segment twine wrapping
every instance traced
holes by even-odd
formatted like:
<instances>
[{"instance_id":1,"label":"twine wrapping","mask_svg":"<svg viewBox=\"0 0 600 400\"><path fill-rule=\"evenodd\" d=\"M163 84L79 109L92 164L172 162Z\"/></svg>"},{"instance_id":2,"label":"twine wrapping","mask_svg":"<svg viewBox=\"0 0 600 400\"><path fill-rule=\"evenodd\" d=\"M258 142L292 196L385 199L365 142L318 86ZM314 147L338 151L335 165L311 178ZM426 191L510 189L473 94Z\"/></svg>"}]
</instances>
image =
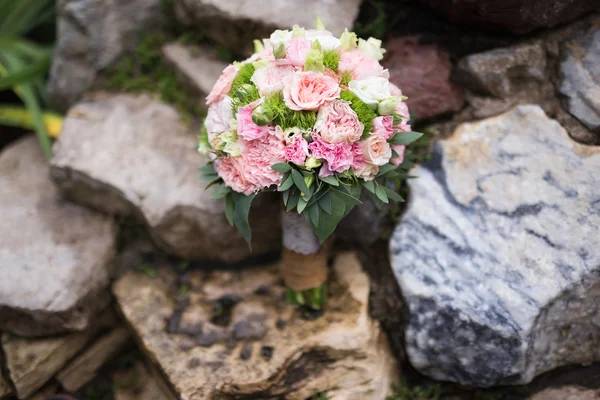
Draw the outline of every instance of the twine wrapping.
<instances>
[{"instance_id":1,"label":"twine wrapping","mask_svg":"<svg viewBox=\"0 0 600 400\"><path fill-rule=\"evenodd\" d=\"M296 291L302 291L319 287L327 280L327 246L321 246L318 239L308 224L303 216L293 212L283 212L282 224L283 228L283 242L284 246L281 265L280 267L286 286Z\"/></svg>"}]
</instances>

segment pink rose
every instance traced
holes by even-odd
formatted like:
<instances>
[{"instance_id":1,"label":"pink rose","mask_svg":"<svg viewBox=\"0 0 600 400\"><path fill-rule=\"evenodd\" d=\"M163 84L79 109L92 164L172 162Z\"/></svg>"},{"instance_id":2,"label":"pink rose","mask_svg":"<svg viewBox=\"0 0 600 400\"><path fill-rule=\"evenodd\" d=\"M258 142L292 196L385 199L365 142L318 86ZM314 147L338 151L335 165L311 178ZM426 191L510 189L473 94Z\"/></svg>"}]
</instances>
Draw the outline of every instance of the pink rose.
<instances>
[{"instance_id":1,"label":"pink rose","mask_svg":"<svg viewBox=\"0 0 600 400\"><path fill-rule=\"evenodd\" d=\"M343 172L351 167L353 163L353 159L352 146L344 142L336 143L329 143L325 141L317 135L313 135L314 140L309 146L312 156L316 158L323 159L327 162L329 170L337 172Z\"/></svg>"},{"instance_id":2,"label":"pink rose","mask_svg":"<svg viewBox=\"0 0 600 400\"><path fill-rule=\"evenodd\" d=\"M204 122L208 133L209 141L214 140L215 136L230 129L231 128L230 124L233 118L233 113L231 103L231 98L227 96L223 96L220 101L209 108L208 111L207 116Z\"/></svg>"},{"instance_id":3,"label":"pink rose","mask_svg":"<svg viewBox=\"0 0 600 400\"><path fill-rule=\"evenodd\" d=\"M285 145L282 140L273 134L269 134L265 140L241 141L240 148L242 163L244 170L244 174L249 182L258 190L264 189L273 185L278 185L281 181L283 174L276 172L271 168L273 164L285 162Z\"/></svg>"},{"instance_id":4,"label":"pink rose","mask_svg":"<svg viewBox=\"0 0 600 400\"><path fill-rule=\"evenodd\" d=\"M378 61L366 55L358 49L341 53L338 69L341 72L348 72L352 73L352 80L370 77L381 77L389 79L389 71L381 66Z\"/></svg>"},{"instance_id":5,"label":"pink rose","mask_svg":"<svg viewBox=\"0 0 600 400\"><path fill-rule=\"evenodd\" d=\"M311 49L311 44L307 39L296 38L286 42L286 51L285 62L291 65L303 68L308 54ZM283 61L281 60L277 60L276 62Z\"/></svg>"},{"instance_id":6,"label":"pink rose","mask_svg":"<svg viewBox=\"0 0 600 400\"><path fill-rule=\"evenodd\" d=\"M384 139L388 141L394 132L393 123L393 116L378 116L373 121L373 133L382 137Z\"/></svg>"},{"instance_id":7,"label":"pink rose","mask_svg":"<svg viewBox=\"0 0 600 400\"><path fill-rule=\"evenodd\" d=\"M360 178L361 178L366 181L369 181L374 180L379 171L379 167L370 163L364 163L361 167L356 170L355 171L355 175Z\"/></svg>"},{"instance_id":8,"label":"pink rose","mask_svg":"<svg viewBox=\"0 0 600 400\"><path fill-rule=\"evenodd\" d=\"M252 117L253 105L248 105L243 107L239 107L236 115L237 123L237 130L238 136L245 140L249 141L258 139L259 140L264 140L268 136L269 132L269 128L266 126L260 126L253 122Z\"/></svg>"},{"instance_id":9,"label":"pink rose","mask_svg":"<svg viewBox=\"0 0 600 400\"><path fill-rule=\"evenodd\" d=\"M364 162L365 164L363 152L362 145L360 142L356 142L352 144L352 146L351 151L353 156L352 169L354 170L362 169Z\"/></svg>"},{"instance_id":10,"label":"pink rose","mask_svg":"<svg viewBox=\"0 0 600 400\"><path fill-rule=\"evenodd\" d=\"M400 101L397 108L396 108L395 112L405 117L401 121L397 126L397 129L403 132L407 132L411 131L411 126L408 122L410 118L410 115L408 107L406 103L401 101Z\"/></svg>"},{"instance_id":11,"label":"pink rose","mask_svg":"<svg viewBox=\"0 0 600 400\"><path fill-rule=\"evenodd\" d=\"M245 176L243 171L245 169L239 157L226 156L215 160L214 163L214 167L217 173L224 181L226 186L237 192L249 195L255 192L258 189L248 181Z\"/></svg>"},{"instance_id":12,"label":"pink rose","mask_svg":"<svg viewBox=\"0 0 600 400\"><path fill-rule=\"evenodd\" d=\"M373 164L377 166L381 166L387 164L392 156L390 144L386 140L381 137L377 135L371 135L364 141L362 143L364 158L367 163Z\"/></svg>"},{"instance_id":13,"label":"pink rose","mask_svg":"<svg viewBox=\"0 0 600 400\"><path fill-rule=\"evenodd\" d=\"M340 93L340 88L335 80L321 73L313 71L298 72L286 78L283 92L286 105L291 109L296 111L305 110L316 110L327 101L331 101L339 97Z\"/></svg>"},{"instance_id":14,"label":"pink rose","mask_svg":"<svg viewBox=\"0 0 600 400\"><path fill-rule=\"evenodd\" d=\"M391 145L392 150L396 152L399 156L390 159L390 163L391 163L396 166L398 166L402 164L404 160L404 154L406 146L407 145Z\"/></svg>"},{"instance_id":15,"label":"pink rose","mask_svg":"<svg viewBox=\"0 0 600 400\"><path fill-rule=\"evenodd\" d=\"M258 89L261 96L273 94L282 91L284 87L284 81L287 77L292 75L296 70L292 65L275 65L271 64L260 68L255 71L251 79Z\"/></svg>"},{"instance_id":16,"label":"pink rose","mask_svg":"<svg viewBox=\"0 0 600 400\"><path fill-rule=\"evenodd\" d=\"M318 114L314 129L326 142L333 143L345 142L351 144L359 140L363 132L364 126L359 120L357 115L347 102L340 100L335 100L328 103L320 108Z\"/></svg>"},{"instance_id":17,"label":"pink rose","mask_svg":"<svg viewBox=\"0 0 600 400\"><path fill-rule=\"evenodd\" d=\"M213 87L210 93L206 98L207 105L211 105L218 101L230 91L233 81L237 74L238 68L233 65L230 65L224 69L222 74L217 81Z\"/></svg>"},{"instance_id":18,"label":"pink rose","mask_svg":"<svg viewBox=\"0 0 600 400\"><path fill-rule=\"evenodd\" d=\"M291 138L290 143L286 146L285 153L286 160L293 163L297 165L304 165L306 159L308 155L308 142L300 135L296 135Z\"/></svg>"}]
</instances>

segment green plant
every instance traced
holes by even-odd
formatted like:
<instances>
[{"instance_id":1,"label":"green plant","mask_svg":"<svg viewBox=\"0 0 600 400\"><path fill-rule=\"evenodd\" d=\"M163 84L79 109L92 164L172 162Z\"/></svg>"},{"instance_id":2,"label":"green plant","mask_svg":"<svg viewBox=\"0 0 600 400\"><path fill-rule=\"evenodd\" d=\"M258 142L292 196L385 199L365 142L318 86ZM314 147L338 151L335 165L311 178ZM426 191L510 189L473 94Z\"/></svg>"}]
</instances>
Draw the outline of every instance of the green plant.
<instances>
[{"instance_id":1,"label":"green plant","mask_svg":"<svg viewBox=\"0 0 600 400\"><path fill-rule=\"evenodd\" d=\"M54 16L54 0L0 0L0 90L13 90L24 104L24 109L18 110L14 106L0 105L1 123L25 127L31 127L35 130L45 155L49 158L51 154L51 142L44 116L44 107L48 106L44 85L44 81L51 63L52 47L42 46L27 39L25 35L42 24L52 20ZM23 117L23 111L28 114Z\"/></svg>"},{"instance_id":2,"label":"green plant","mask_svg":"<svg viewBox=\"0 0 600 400\"><path fill-rule=\"evenodd\" d=\"M386 400L439 400L441 393L441 386L438 384L433 384L425 387L415 386L410 387L404 379L399 385L393 385L393 395L386 398Z\"/></svg>"}]
</instances>

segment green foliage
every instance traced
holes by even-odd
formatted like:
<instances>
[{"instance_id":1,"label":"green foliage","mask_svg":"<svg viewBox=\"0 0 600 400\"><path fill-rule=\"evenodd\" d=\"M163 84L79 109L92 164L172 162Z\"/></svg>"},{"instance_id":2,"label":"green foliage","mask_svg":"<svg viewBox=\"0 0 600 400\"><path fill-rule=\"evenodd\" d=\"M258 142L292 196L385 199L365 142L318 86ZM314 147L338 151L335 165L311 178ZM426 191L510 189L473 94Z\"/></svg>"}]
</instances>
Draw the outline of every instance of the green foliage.
<instances>
[{"instance_id":1,"label":"green foliage","mask_svg":"<svg viewBox=\"0 0 600 400\"><path fill-rule=\"evenodd\" d=\"M340 57L340 53L334 49L330 49L332 50L325 50L323 53L323 63L325 67L337 73L339 64Z\"/></svg>"},{"instance_id":2,"label":"green foliage","mask_svg":"<svg viewBox=\"0 0 600 400\"><path fill-rule=\"evenodd\" d=\"M251 84L251 79L255 71L255 67L251 62L240 67L238 72L232 83L232 85L229 93L231 97L235 97L238 91L242 85Z\"/></svg>"},{"instance_id":3,"label":"green foliage","mask_svg":"<svg viewBox=\"0 0 600 400\"><path fill-rule=\"evenodd\" d=\"M358 19L353 29L359 37L367 38L371 36L377 38L383 39L390 30L389 28L394 24L389 18L389 14L386 10L386 3L382 0L367 0L363 5Z\"/></svg>"},{"instance_id":4,"label":"green foliage","mask_svg":"<svg viewBox=\"0 0 600 400\"><path fill-rule=\"evenodd\" d=\"M23 103L31 115L33 125L45 155L49 158L51 154L51 141L44 122L43 108L48 105L44 81L50 65L52 49L48 47L38 45L25 38L26 34L43 24L54 19L54 0L0 0L0 90L13 90Z\"/></svg>"},{"instance_id":5,"label":"green foliage","mask_svg":"<svg viewBox=\"0 0 600 400\"><path fill-rule=\"evenodd\" d=\"M411 387L403 380L402 384L397 385L393 385L393 395L386 398L386 400L439 400L441 393L441 388L439 384L430 385L426 387L415 386Z\"/></svg>"},{"instance_id":6,"label":"green foliage","mask_svg":"<svg viewBox=\"0 0 600 400\"><path fill-rule=\"evenodd\" d=\"M317 117L317 113L314 111L296 111L289 109L285 102L281 93L278 93L273 95L265 97L263 105L273 111L274 118L273 121L275 125L279 125L284 130L290 128L297 127L303 130L308 130L314 127Z\"/></svg>"},{"instance_id":7,"label":"green foliage","mask_svg":"<svg viewBox=\"0 0 600 400\"><path fill-rule=\"evenodd\" d=\"M145 33L133 52L125 56L113 67L106 72L109 90L137 93L146 92L156 94L160 100L173 105L178 109L184 119L190 120L196 115L204 113L199 106L199 99L195 94L180 83L173 71L162 62L161 47L170 40L168 35L161 33Z\"/></svg>"},{"instance_id":8,"label":"green foliage","mask_svg":"<svg viewBox=\"0 0 600 400\"><path fill-rule=\"evenodd\" d=\"M352 73L348 71L346 71L342 73L342 76L340 84L343 87L347 87L349 83L352 79Z\"/></svg>"},{"instance_id":9,"label":"green foliage","mask_svg":"<svg viewBox=\"0 0 600 400\"><path fill-rule=\"evenodd\" d=\"M358 98L355 94L350 91L343 90L345 91L341 91L340 98L351 103L351 107L356 113L359 119L364 125L363 138L371 132L373 128L373 120L378 116L376 112L371 109L368 105Z\"/></svg>"}]
</instances>

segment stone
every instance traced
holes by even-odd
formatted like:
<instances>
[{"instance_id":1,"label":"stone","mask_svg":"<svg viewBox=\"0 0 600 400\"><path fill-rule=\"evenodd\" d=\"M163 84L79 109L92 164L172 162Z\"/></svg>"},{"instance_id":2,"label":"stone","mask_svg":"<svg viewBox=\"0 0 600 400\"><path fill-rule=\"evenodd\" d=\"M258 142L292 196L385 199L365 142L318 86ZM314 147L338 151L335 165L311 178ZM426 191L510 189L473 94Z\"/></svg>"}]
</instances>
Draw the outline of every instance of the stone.
<instances>
[{"instance_id":1,"label":"stone","mask_svg":"<svg viewBox=\"0 0 600 400\"><path fill-rule=\"evenodd\" d=\"M4 373L0 373L0 399L3 399L7 397L13 393L13 391L10 383L7 378L2 374Z\"/></svg>"},{"instance_id":2,"label":"stone","mask_svg":"<svg viewBox=\"0 0 600 400\"><path fill-rule=\"evenodd\" d=\"M59 0L57 4L57 43L47 89L54 108L63 112L82 98L83 94L94 82L98 72L112 65L119 57L136 44L140 30L147 28L154 28L162 21L163 11L163 0L133 0L129 1L107 0Z\"/></svg>"},{"instance_id":3,"label":"stone","mask_svg":"<svg viewBox=\"0 0 600 400\"><path fill-rule=\"evenodd\" d=\"M143 364L142 362L138 362L130 368L118 371L113 374L114 400L177 400L177 398L172 394L163 378L158 374L152 366Z\"/></svg>"},{"instance_id":4,"label":"stone","mask_svg":"<svg viewBox=\"0 0 600 400\"><path fill-rule=\"evenodd\" d=\"M252 254L242 236L227 222L224 212L224 201L210 199L211 190L205 191L205 182L201 182L198 169L208 161L195 151L196 132L192 132L183 122L175 109L148 96L116 95L97 94L93 99L78 104L67 114L62 132L54 148L54 156L51 162L51 175L64 194L74 201L110 214L133 216L144 223L157 245L174 255L188 259L207 259L225 262L235 262L246 258ZM275 197L260 196L255 199L250 220L253 231L253 254L277 251L280 246L279 206Z\"/></svg>"},{"instance_id":5,"label":"stone","mask_svg":"<svg viewBox=\"0 0 600 400\"><path fill-rule=\"evenodd\" d=\"M214 84L228 65L228 64L218 59L215 52L209 48L202 46L197 46L185 45L174 42L166 45L162 47L162 51L165 61L174 68L179 79L193 91L202 96L206 96L211 91Z\"/></svg>"},{"instance_id":6,"label":"stone","mask_svg":"<svg viewBox=\"0 0 600 400\"><path fill-rule=\"evenodd\" d=\"M564 57L560 65L561 79L559 90L563 97L563 105L568 111L591 131L600 134L600 25L593 25L588 31L565 45Z\"/></svg>"},{"instance_id":7,"label":"stone","mask_svg":"<svg viewBox=\"0 0 600 400\"><path fill-rule=\"evenodd\" d=\"M596 389L588 389L575 386L566 386L568 387L552 388L544 390L530 397L529 400L600 400L600 390Z\"/></svg>"},{"instance_id":8,"label":"stone","mask_svg":"<svg viewBox=\"0 0 600 400\"><path fill-rule=\"evenodd\" d=\"M115 251L116 224L111 219L63 200L49 178L48 166L35 136L28 136L7 147L0 155L0 208L3 214L0 229L0 314L2 330L24 336L36 336L85 329L95 314L109 303L110 295L107 289L110 276L110 267Z\"/></svg>"},{"instance_id":9,"label":"stone","mask_svg":"<svg viewBox=\"0 0 600 400\"><path fill-rule=\"evenodd\" d=\"M487 29L494 28L521 34L529 32L539 28L546 28L572 21L581 16L598 9L599 5L596 0L540 0L536 1L522 0L514 0L509 3L504 0L455 0L451 2L444 0L426 0L425 3L447 15L452 21L470 25L477 25Z\"/></svg>"},{"instance_id":10,"label":"stone","mask_svg":"<svg viewBox=\"0 0 600 400\"><path fill-rule=\"evenodd\" d=\"M7 368L19 399L25 398L35 393L60 371L64 365L82 349L102 330L114 325L116 318L112 311L106 310L95 319L94 324L84 331L53 337L34 339L13 336L4 332L2 336L2 349L4 353Z\"/></svg>"},{"instance_id":11,"label":"stone","mask_svg":"<svg viewBox=\"0 0 600 400\"><path fill-rule=\"evenodd\" d=\"M43 388L34 394L24 399L27 400L47 400L52 396L57 394L59 390L59 387L57 383L51 382Z\"/></svg>"},{"instance_id":12,"label":"stone","mask_svg":"<svg viewBox=\"0 0 600 400\"><path fill-rule=\"evenodd\" d=\"M490 50L485 52L469 55L460 60L457 67L456 79L471 89L484 94L504 98L522 91L527 90L540 83L548 80L546 72L547 60L543 42L539 40L527 43L521 43L512 46Z\"/></svg>"},{"instance_id":13,"label":"stone","mask_svg":"<svg viewBox=\"0 0 600 400\"><path fill-rule=\"evenodd\" d=\"M449 139L440 141L434 147L431 160L410 173L419 179L410 180L411 195L407 209L395 231L390 244L392 266L407 305L405 336L407 352L413 367L430 377L483 387L502 384L525 384L541 373L566 364L587 364L600 360L600 261L598 228L600 221L600 147L585 146L572 141L565 130L535 105L522 105L494 118L461 125Z\"/></svg>"},{"instance_id":14,"label":"stone","mask_svg":"<svg viewBox=\"0 0 600 400\"><path fill-rule=\"evenodd\" d=\"M463 93L461 88L450 82L451 65L449 55L432 44L421 44L418 37L403 37L392 39L386 43L387 55L382 64L390 70L390 80L400 88L404 95L408 97L407 103L410 109L412 121L417 121L460 110L464 103Z\"/></svg>"},{"instance_id":15,"label":"stone","mask_svg":"<svg viewBox=\"0 0 600 400\"><path fill-rule=\"evenodd\" d=\"M263 7L261 3L238 0L221 1L217 0L175 0L175 6L176 14L183 23L199 27L210 37L217 42L239 53L251 54L253 49L252 39L268 38L275 29L291 29L295 23L308 29L315 26L316 16L320 16L326 28L336 35L340 35L346 28L351 29L359 11L361 0L339 0L333 1L311 0L304 0L301 7L293 0L286 0L269 3L268 7Z\"/></svg>"},{"instance_id":16,"label":"stone","mask_svg":"<svg viewBox=\"0 0 600 400\"><path fill-rule=\"evenodd\" d=\"M386 335L368 315L369 282L354 253L344 253L336 257L327 310L322 317L303 319L303 313L284 302L284 289L276 265L235 271L214 271L210 273L193 269L183 276L177 276L172 268L158 266L156 279L139 272L130 272L115 283L113 290L122 313L134 331L148 356L155 361L174 388L178 397L194 400L212 398L284 398L292 400L303 400L315 393L325 391L330 400L379 400L385 398L398 373L394 357L390 353Z\"/></svg>"},{"instance_id":17,"label":"stone","mask_svg":"<svg viewBox=\"0 0 600 400\"><path fill-rule=\"evenodd\" d=\"M130 338L129 331L123 326L118 326L98 339L87 349L73 360L62 370L58 374L56 378L64 389L69 392L74 393L80 389L94 378L99 368L116 354L125 345L129 342Z\"/></svg>"}]
</instances>

